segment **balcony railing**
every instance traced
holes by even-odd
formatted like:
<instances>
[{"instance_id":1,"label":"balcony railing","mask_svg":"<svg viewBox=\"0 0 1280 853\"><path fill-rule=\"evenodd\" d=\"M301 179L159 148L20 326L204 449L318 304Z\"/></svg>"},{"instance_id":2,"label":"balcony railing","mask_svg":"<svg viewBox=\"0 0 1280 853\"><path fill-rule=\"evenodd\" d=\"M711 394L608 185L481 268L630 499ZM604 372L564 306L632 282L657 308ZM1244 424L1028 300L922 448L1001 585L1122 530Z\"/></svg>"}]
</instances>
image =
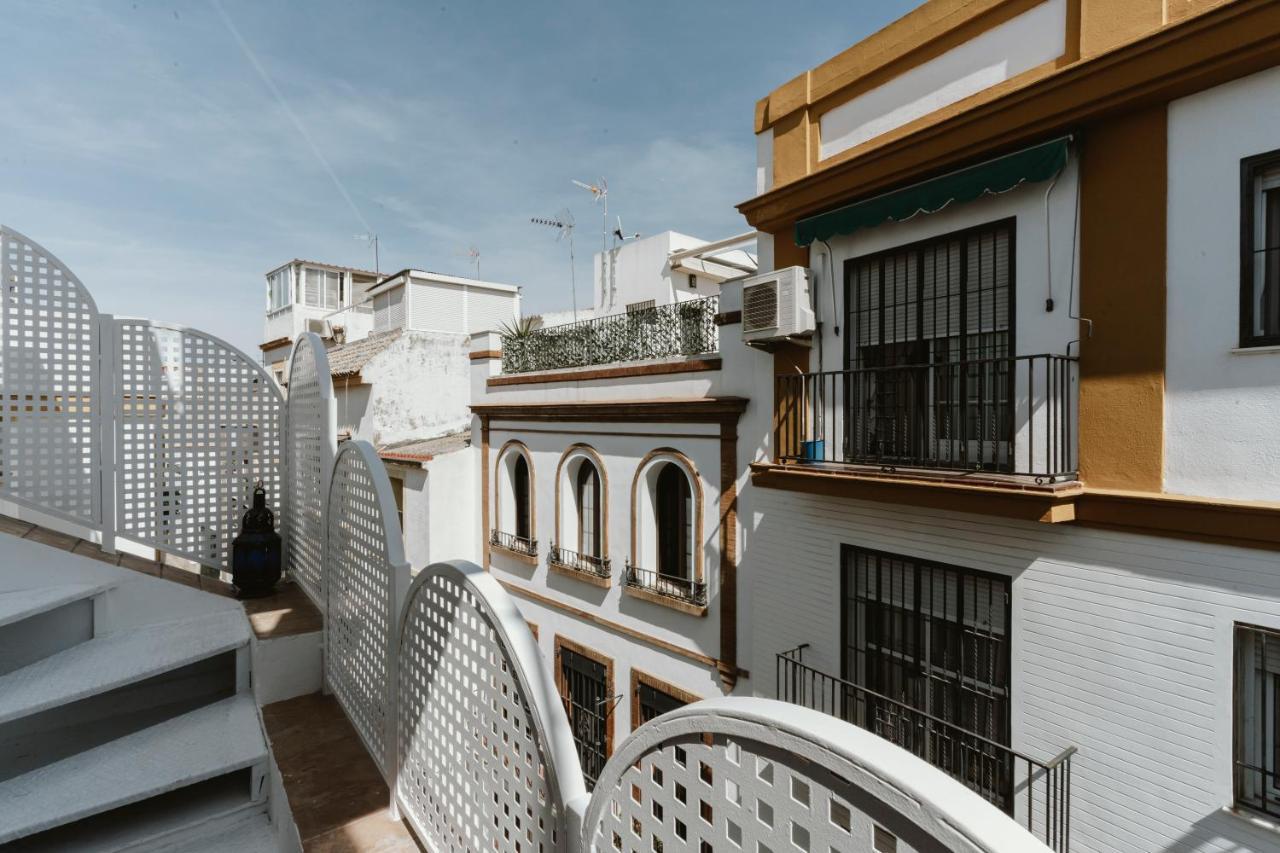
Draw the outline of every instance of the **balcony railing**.
<instances>
[{"instance_id":1,"label":"balcony railing","mask_svg":"<svg viewBox=\"0 0 1280 853\"><path fill-rule=\"evenodd\" d=\"M1071 760L1077 748L1069 747L1045 763L906 704L802 663L803 645L777 655L777 698L822 712L860 726L918 756L948 774L1015 818L1051 849L1064 853L1070 849Z\"/></svg>"},{"instance_id":2,"label":"balcony railing","mask_svg":"<svg viewBox=\"0 0 1280 853\"><path fill-rule=\"evenodd\" d=\"M718 331L714 320L718 309L718 297L709 297L533 330L525 335L502 335L502 371L509 374L710 353L718 350Z\"/></svg>"},{"instance_id":3,"label":"balcony railing","mask_svg":"<svg viewBox=\"0 0 1280 853\"><path fill-rule=\"evenodd\" d=\"M636 567L628 562L625 568L625 582L627 586L648 591L658 595L699 606L705 606L707 602L706 583Z\"/></svg>"},{"instance_id":4,"label":"balcony railing","mask_svg":"<svg viewBox=\"0 0 1280 853\"><path fill-rule=\"evenodd\" d=\"M490 544L508 551L529 556L536 556L538 552L538 543L536 538L527 538L494 529L490 534Z\"/></svg>"},{"instance_id":5,"label":"balcony railing","mask_svg":"<svg viewBox=\"0 0 1280 853\"><path fill-rule=\"evenodd\" d=\"M595 577L607 579L611 576L611 560L607 557L598 557L569 550L554 544L548 549L548 562L557 566Z\"/></svg>"},{"instance_id":6,"label":"balcony railing","mask_svg":"<svg viewBox=\"0 0 1280 853\"><path fill-rule=\"evenodd\" d=\"M777 457L780 461L869 465L884 469L925 468L1033 477L1042 484L1074 479L1077 471L1076 433L1078 359L1059 355L1035 355L786 375L776 377Z\"/></svg>"}]
</instances>

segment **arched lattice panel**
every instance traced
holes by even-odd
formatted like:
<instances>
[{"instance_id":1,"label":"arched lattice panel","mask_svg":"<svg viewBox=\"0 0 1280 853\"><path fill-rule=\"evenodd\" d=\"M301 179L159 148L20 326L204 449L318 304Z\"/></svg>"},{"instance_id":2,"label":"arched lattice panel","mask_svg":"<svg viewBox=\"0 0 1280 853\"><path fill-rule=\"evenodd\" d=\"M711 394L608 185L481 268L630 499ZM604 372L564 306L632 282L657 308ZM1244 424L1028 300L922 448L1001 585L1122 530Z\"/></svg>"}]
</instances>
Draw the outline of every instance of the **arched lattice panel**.
<instances>
[{"instance_id":1,"label":"arched lattice panel","mask_svg":"<svg viewBox=\"0 0 1280 853\"><path fill-rule=\"evenodd\" d=\"M945 850L963 853L1048 853L1049 849L993 805L931 765L867 731L812 710L768 699L732 698L702 701L669 713L641 727L619 746L603 771L586 812L582 843L591 852L689 850L701 853L776 853L895 850L899 853Z\"/></svg>"},{"instance_id":2,"label":"arched lattice panel","mask_svg":"<svg viewBox=\"0 0 1280 853\"><path fill-rule=\"evenodd\" d=\"M94 300L74 274L52 254L19 233L0 226L0 287L4 288L0 322L0 497L62 518L95 527L101 524L101 448L99 369L99 318Z\"/></svg>"},{"instance_id":3,"label":"arched lattice panel","mask_svg":"<svg viewBox=\"0 0 1280 853\"><path fill-rule=\"evenodd\" d=\"M585 786L570 730L551 675L523 618L509 596L491 576L472 563L459 562L430 565L416 577L404 609L399 644L399 721L396 801L423 844L432 851L516 851L542 853L572 849L578 830L569 810L585 806Z\"/></svg>"},{"instance_id":4,"label":"arched lattice panel","mask_svg":"<svg viewBox=\"0 0 1280 853\"><path fill-rule=\"evenodd\" d=\"M116 512L119 535L215 568L228 569L230 543L239 530L241 516L251 503L254 482L263 481L269 507L279 509L282 462L280 440L283 398L268 374L236 348L206 333L135 319L115 320Z\"/></svg>"},{"instance_id":5,"label":"arched lattice panel","mask_svg":"<svg viewBox=\"0 0 1280 853\"><path fill-rule=\"evenodd\" d=\"M336 449L336 416L332 382L325 348L318 335L308 332L299 336L292 351L286 407L285 434L287 463L283 507L284 527L287 532L286 570L319 606L324 602L323 573L324 514L328 482Z\"/></svg>"},{"instance_id":6,"label":"arched lattice panel","mask_svg":"<svg viewBox=\"0 0 1280 853\"><path fill-rule=\"evenodd\" d=\"M385 469L369 442L358 440L344 443L336 456L329 489L324 577L327 615L325 679L384 775L391 781L394 770L395 685L393 653L395 627L409 582L409 568L405 559L394 499Z\"/></svg>"}]
</instances>

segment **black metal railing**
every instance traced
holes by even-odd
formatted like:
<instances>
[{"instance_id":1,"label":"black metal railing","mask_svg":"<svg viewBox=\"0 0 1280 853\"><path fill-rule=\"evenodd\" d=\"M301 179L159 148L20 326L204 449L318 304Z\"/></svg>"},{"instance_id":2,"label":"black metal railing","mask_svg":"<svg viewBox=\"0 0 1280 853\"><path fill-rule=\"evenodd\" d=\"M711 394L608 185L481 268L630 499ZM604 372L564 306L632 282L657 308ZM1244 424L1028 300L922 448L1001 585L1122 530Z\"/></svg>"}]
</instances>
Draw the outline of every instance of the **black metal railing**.
<instances>
[{"instance_id":1,"label":"black metal railing","mask_svg":"<svg viewBox=\"0 0 1280 853\"><path fill-rule=\"evenodd\" d=\"M522 335L502 335L502 372L508 374L709 353L718 351L718 330L715 319L718 308L718 297L709 297L533 330Z\"/></svg>"},{"instance_id":2,"label":"black metal railing","mask_svg":"<svg viewBox=\"0 0 1280 853\"><path fill-rule=\"evenodd\" d=\"M625 567L624 579L627 586L648 591L666 597L704 607L707 602L706 583L636 567L628 562Z\"/></svg>"},{"instance_id":3,"label":"black metal railing","mask_svg":"<svg viewBox=\"0 0 1280 853\"><path fill-rule=\"evenodd\" d=\"M548 548L548 562L557 566L600 578L609 578L611 574L611 560L607 557L598 557L569 550L554 544Z\"/></svg>"},{"instance_id":4,"label":"black metal railing","mask_svg":"<svg viewBox=\"0 0 1280 853\"><path fill-rule=\"evenodd\" d=\"M1234 666L1235 740L1233 754L1234 776L1234 806L1261 813L1271 820L1280 818L1280 752L1274 723L1276 699L1280 697L1280 632L1253 625L1235 624L1234 629L1235 657Z\"/></svg>"},{"instance_id":5,"label":"black metal railing","mask_svg":"<svg viewBox=\"0 0 1280 853\"><path fill-rule=\"evenodd\" d=\"M530 556L537 556L538 539L518 536L514 534L500 531L495 529L490 532L490 545L510 551Z\"/></svg>"},{"instance_id":6,"label":"black metal railing","mask_svg":"<svg viewBox=\"0 0 1280 853\"><path fill-rule=\"evenodd\" d=\"M1015 818L1053 850L1064 853L1070 849L1071 760L1077 748L1069 747L1048 762L1041 762L1008 747L928 713L805 664L801 659L806 644L777 655L777 698L829 714L859 726L903 748L947 773Z\"/></svg>"},{"instance_id":7,"label":"black metal railing","mask_svg":"<svg viewBox=\"0 0 1280 853\"><path fill-rule=\"evenodd\" d=\"M917 468L973 471L1026 476L1050 483L1075 479L1077 471L1076 422L1078 391L1078 358L1059 355L1036 355L784 375L777 375L775 389L777 458L781 461L818 462L879 466L884 469Z\"/></svg>"}]
</instances>

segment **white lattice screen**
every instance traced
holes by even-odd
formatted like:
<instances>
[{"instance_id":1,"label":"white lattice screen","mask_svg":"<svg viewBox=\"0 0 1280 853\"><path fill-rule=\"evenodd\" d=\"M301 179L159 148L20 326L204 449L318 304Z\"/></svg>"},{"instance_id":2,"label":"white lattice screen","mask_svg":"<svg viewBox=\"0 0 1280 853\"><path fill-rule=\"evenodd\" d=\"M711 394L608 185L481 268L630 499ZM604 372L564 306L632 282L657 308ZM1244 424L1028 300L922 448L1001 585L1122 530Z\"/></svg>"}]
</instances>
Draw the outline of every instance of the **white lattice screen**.
<instances>
[{"instance_id":1,"label":"white lattice screen","mask_svg":"<svg viewBox=\"0 0 1280 853\"><path fill-rule=\"evenodd\" d=\"M619 747L601 775L584 819L583 849L595 851L660 851L664 849L761 853L853 851L909 853L922 850L1042 853L1049 851L1009 817L936 768L871 733L815 711L772 700L733 698L698 702L642 726Z\"/></svg>"},{"instance_id":2,"label":"white lattice screen","mask_svg":"<svg viewBox=\"0 0 1280 853\"><path fill-rule=\"evenodd\" d=\"M343 443L334 463L327 505L327 536L324 566L327 616L325 672L327 682L384 775L390 780L394 775L395 684L392 649L402 601L409 586L409 568L404 556L395 503L386 471L369 442L356 440Z\"/></svg>"},{"instance_id":3,"label":"white lattice screen","mask_svg":"<svg viewBox=\"0 0 1280 853\"><path fill-rule=\"evenodd\" d=\"M431 565L415 578L405 610L399 649L399 726L396 801L428 849L435 851L523 851L547 853L569 849L571 831L565 804L586 794L571 734L552 681L527 626L506 592L477 565L459 563Z\"/></svg>"},{"instance_id":4,"label":"white lattice screen","mask_svg":"<svg viewBox=\"0 0 1280 853\"><path fill-rule=\"evenodd\" d=\"M286 453L288 458L283 509L284 527L288 530L286 568L291 577L322 607L325 596L323 581L323 548L325 532L325 505L328 482L336 449L336 418L332 381L325 349L319 337L310 332L299 335L292 352L286 414Z\"/></svg>"},{"instance_id":5,"label":"white lattice screen","mask_svg":"<svg viewBox=\"0 0 1280 853\"><path fill-rule=\"evenodd\" d=\"M0 326L0 497L91 527L101 524L100 414L101 397L98 374L99 326L96 303L74 274L53 255L19 233L0 226L0 286L4 287Z\"/></svg>"},{"instance_id":6,"label":"white lattice screen","mask_svg":"<svg viewBox=\"0 0 1280 853\"><path fill-rule=\"evenodd\" d=\"M278 507L280 494L282 397L267 373L234 347L203 333L142 320L122 319L114 322L116 385L113 392L117 447L116 512L119 535L213 567L227 569L230 543L250 502L255 481L263 481L269 507Z\"/></svg>"}]
</instances>

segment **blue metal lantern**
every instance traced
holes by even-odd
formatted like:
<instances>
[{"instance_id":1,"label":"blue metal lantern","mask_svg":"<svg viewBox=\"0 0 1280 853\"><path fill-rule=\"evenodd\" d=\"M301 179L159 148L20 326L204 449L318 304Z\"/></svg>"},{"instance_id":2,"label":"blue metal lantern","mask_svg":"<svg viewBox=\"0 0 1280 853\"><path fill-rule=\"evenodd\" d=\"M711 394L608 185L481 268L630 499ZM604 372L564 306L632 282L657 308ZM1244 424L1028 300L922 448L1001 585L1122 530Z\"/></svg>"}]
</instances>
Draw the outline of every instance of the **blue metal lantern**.
<instances>
[{"instance_id":1,"label":"blue metal lantern","mask_svg":"<svg viewBox=\"0 0 1280 853\"><path fill-rule=\"evenodd\" d=\"M282 541L274 529L274 516L265 503L266 493L260 480L255 486L252 506L243 516L241 531L234 540L232 547L232 569L233 583L237 590L240 598L254 598L270 594L281 577Z\"/></svg>"}]
</instances>

